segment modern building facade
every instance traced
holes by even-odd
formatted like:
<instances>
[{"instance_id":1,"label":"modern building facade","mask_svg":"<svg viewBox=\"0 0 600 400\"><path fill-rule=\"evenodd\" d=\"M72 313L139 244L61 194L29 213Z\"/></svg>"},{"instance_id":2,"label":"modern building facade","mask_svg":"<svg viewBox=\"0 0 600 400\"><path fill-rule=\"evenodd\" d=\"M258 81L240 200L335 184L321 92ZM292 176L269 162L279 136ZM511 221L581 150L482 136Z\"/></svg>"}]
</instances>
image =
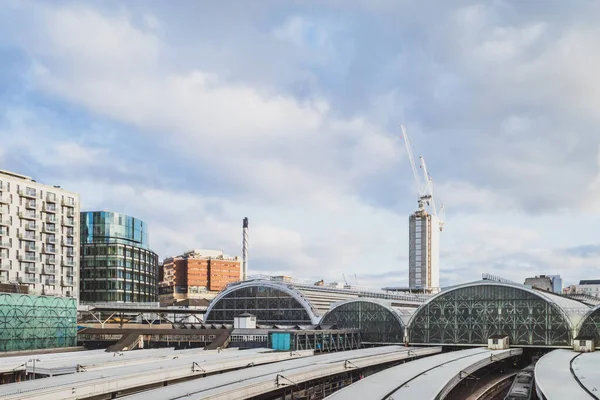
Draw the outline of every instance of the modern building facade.
<instances>
[{"instance_id":1,"label":"modern building facade","mask_svg":"<svg viewBox=\"0 0 600 400\"><path fill-rule=\"evenodd\" d=\"M122 214L103 211L81 212L81 280L80 301L87 303L117 302L154 303L158 302L158 255L149 248L148 232L146 224L141 220Z\"/></svg>"},{"instance_id":2,"label":"modern building facade","mask_svg":"<svg viewBox=\"0 0 600 400\"><path fill-rule=\"evenodd\" d=\"M178 302L193 299L213 299L217 293L231 283L241 281L241 261L239 257L229 256L218 250L192 250L178 256L166 258L161 265L163 279L160 285L160 299L161 305L173 305Z\"/></svg>"},{"instance_id":3,"label":"modern building facade","mask_svg":"<svg viewBox=\"0 0 600 400\"><path fill-rule=\"evenodd\" d=\"M423 209L416 212L409 217L409 287L413 290L422 290L435 293L439 291L440 286L439 279L439 244L440 240L439 219L435 216L428 213Z\"/></svg>"},{"instance_id":4,"label":"modern building facade","mask_svg":"<svg viewBox=\"0 0 600 400\"><path fill-rule=\"evenodd\" d=\"M0 283L28 285L28 294L73 297L78 296L78 281L79 259L78 255L79 217L79 195L62 189L58 186L50 186L38 183L29 177L5 171L0 171Z\"/></svg>"},{"instance_id":5,"label":"modern building facade","mask_svg":"<svg viewBox=\"0 0 600 400\"><path fill-rule=\"evenodd\" d=\"M31 350L67 347L77 346L77 302L75 298L48 296L40 296L9 293L0 293L0 348L0 352Z\"/></svg>"}]
</instances>

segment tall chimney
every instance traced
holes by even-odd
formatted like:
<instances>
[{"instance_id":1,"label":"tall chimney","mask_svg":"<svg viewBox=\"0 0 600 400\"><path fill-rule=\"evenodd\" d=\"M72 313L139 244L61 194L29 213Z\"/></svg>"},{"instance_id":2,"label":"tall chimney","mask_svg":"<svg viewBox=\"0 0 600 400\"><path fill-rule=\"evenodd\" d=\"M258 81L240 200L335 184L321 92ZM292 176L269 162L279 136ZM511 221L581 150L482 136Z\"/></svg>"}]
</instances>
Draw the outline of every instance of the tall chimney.
<instances>
[{"instance_id":1,"label":"tall chimney","mask_svg":"<svg viewBox=\"0 0 600 400\"><path fill-rule=\"evenodd\" d=\"M248 223L248 219L247 217L243 219L243 241L242 256L243 260L242 273L242 281L246 281L248 277Z\"/></svg>"}]
</instances>

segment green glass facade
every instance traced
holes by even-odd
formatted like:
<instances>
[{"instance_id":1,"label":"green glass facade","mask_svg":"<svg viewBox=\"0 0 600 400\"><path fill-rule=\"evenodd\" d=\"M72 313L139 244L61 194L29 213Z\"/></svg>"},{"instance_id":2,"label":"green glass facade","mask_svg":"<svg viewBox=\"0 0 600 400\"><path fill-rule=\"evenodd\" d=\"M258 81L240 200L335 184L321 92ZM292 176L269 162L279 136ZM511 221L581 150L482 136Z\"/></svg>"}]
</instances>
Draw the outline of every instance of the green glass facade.
<instances>
[{"instance_id":1,"label":"green glass facade","mask_svg":"<svg viewBox=\"0 0 600 400\"><path fill-rule=\"evenodd\" d=\"M80 301L85 303L108 302L158 302L158 255L149 249L147 226L143 221L126 215L110 212L81 212Z\"/></svg>"},{"instance_id":2,"label":"green glass facade","mask_svg":"<svg viewBox=\"0 0 600 400\"><path fill-rule=\"evenodd\" d=\"M77 345L77 301L73 298L0 293L0 352L68 347Z\"/></svg>"}]
</instances>

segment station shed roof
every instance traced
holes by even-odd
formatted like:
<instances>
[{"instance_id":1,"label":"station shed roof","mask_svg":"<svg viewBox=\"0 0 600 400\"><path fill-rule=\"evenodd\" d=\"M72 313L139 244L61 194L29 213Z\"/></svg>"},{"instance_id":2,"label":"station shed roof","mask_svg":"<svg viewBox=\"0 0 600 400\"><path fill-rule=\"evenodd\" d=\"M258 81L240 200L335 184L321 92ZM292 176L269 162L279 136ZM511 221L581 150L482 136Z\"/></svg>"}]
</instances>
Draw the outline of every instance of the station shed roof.
<instances>
[{"instance_id":1,"label":"station shed roof","mask_svg":"<svg viewBox=\"0 0 600 400\"><path fill-rule=\"evenodd\" d=\"M364 298L393 300L406 306L418 307L426 298L422 296L407 294L392 294L381 291L375 291L353 288L340 288L287 282L264 279L256 279L231 284L217 295L206 311L205 320L209 322L213 320L211 313L215 308L219 309L222 304L222 300L226 298L235 298L234 292L248 288L257 288L257 297L260 289L268 288L285 293L298 302L308 315L311 324L318 324L321 318L331 307L333 303L355 298ZM246 310L257 315L259 322L261 319L258 310Z\"/></svg>"},{"instance_id":2,"label":"station shed roof","mask_svg":"<svg viewBox=\"0 0 600 400\"><path fill-rule=\"evenodd\" d=\"M128 365L89 371L40 379L8 384L0 386L0 397L4 400L24 400L34 398L38 400L71 399L78 399L104 395L118 391L130 390L149 385L231 370L248 366L310 356L315 353L311 351L284 352L276 353L272 350L263 348L240 351L227 351L207 350L191 356L180 356L165 360L152 358L145 363L137 364L134 369ZM134 352L143 352L146 350L137 350Z\"/></svg>"},{"instance_id":3,"label":"station shed roof","mask_svg":"<svg viewBox=\"0 0 600 400\"><path fill-rule=\"evenodd\" d=\"M350 368L361 368L373 365L441 352L440 347L426 348L408 348L401 346L385 346L364 349L330 353L300 359L281 362L248 369L240 370L173 385L125 397L128 400L163 400L185 398L189 400L235 398L247 398L274 391L291 382L298 384L302 382L343 372Z\"/></svg>"},{"instance_id":4,"label":"station shed roof","mask_svg":"<svg viewBox=\"0 0 600 400\"><path fill-rule=\"evenodd\" d=\"M578 400L599 399L597 394L600 390L600 353L596 352L586 353L580 353L564 349L557 349L545 355L535 364L535 379L536 391L547 400Z\"/></svg>"},{"instance_id":5,"label":"station shed roof","mask_svg":"<svg viewBox=\"0 0 600 400\"><path fill-rule=\"evenodd\" d=\"M522 349L498 350L494 351L483 348L474 348L436 355L416 360L396 366L370 376L342 389L327 397L328 400L349 400L365 398L376 400L392 398L423 399L434 399L442 392L447 392L462 379L461 373L473 368L477 369L503 358L522 353Z\"/></svg>"}]
</instances>

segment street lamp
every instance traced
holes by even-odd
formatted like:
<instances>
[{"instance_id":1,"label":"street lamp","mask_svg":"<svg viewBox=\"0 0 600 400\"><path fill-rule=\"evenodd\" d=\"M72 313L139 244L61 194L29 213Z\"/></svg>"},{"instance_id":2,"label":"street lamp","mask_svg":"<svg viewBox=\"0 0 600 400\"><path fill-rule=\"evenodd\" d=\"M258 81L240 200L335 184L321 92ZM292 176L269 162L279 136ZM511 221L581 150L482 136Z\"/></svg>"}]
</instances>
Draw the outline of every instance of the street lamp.
<instances>
[{"instance_id":1,"label":"street lamp","mask_svg":"<svg viewBox=\"0 0 600 400\"><path fill-rule=\"evenodd\" d=\"M30 359L29 358L28 363L31 362L33 362L33 378L31 379L35 380L36 377L35 372L35 365L36 361L41 361L38 359Z\"/></svg>"}]
</instances>

